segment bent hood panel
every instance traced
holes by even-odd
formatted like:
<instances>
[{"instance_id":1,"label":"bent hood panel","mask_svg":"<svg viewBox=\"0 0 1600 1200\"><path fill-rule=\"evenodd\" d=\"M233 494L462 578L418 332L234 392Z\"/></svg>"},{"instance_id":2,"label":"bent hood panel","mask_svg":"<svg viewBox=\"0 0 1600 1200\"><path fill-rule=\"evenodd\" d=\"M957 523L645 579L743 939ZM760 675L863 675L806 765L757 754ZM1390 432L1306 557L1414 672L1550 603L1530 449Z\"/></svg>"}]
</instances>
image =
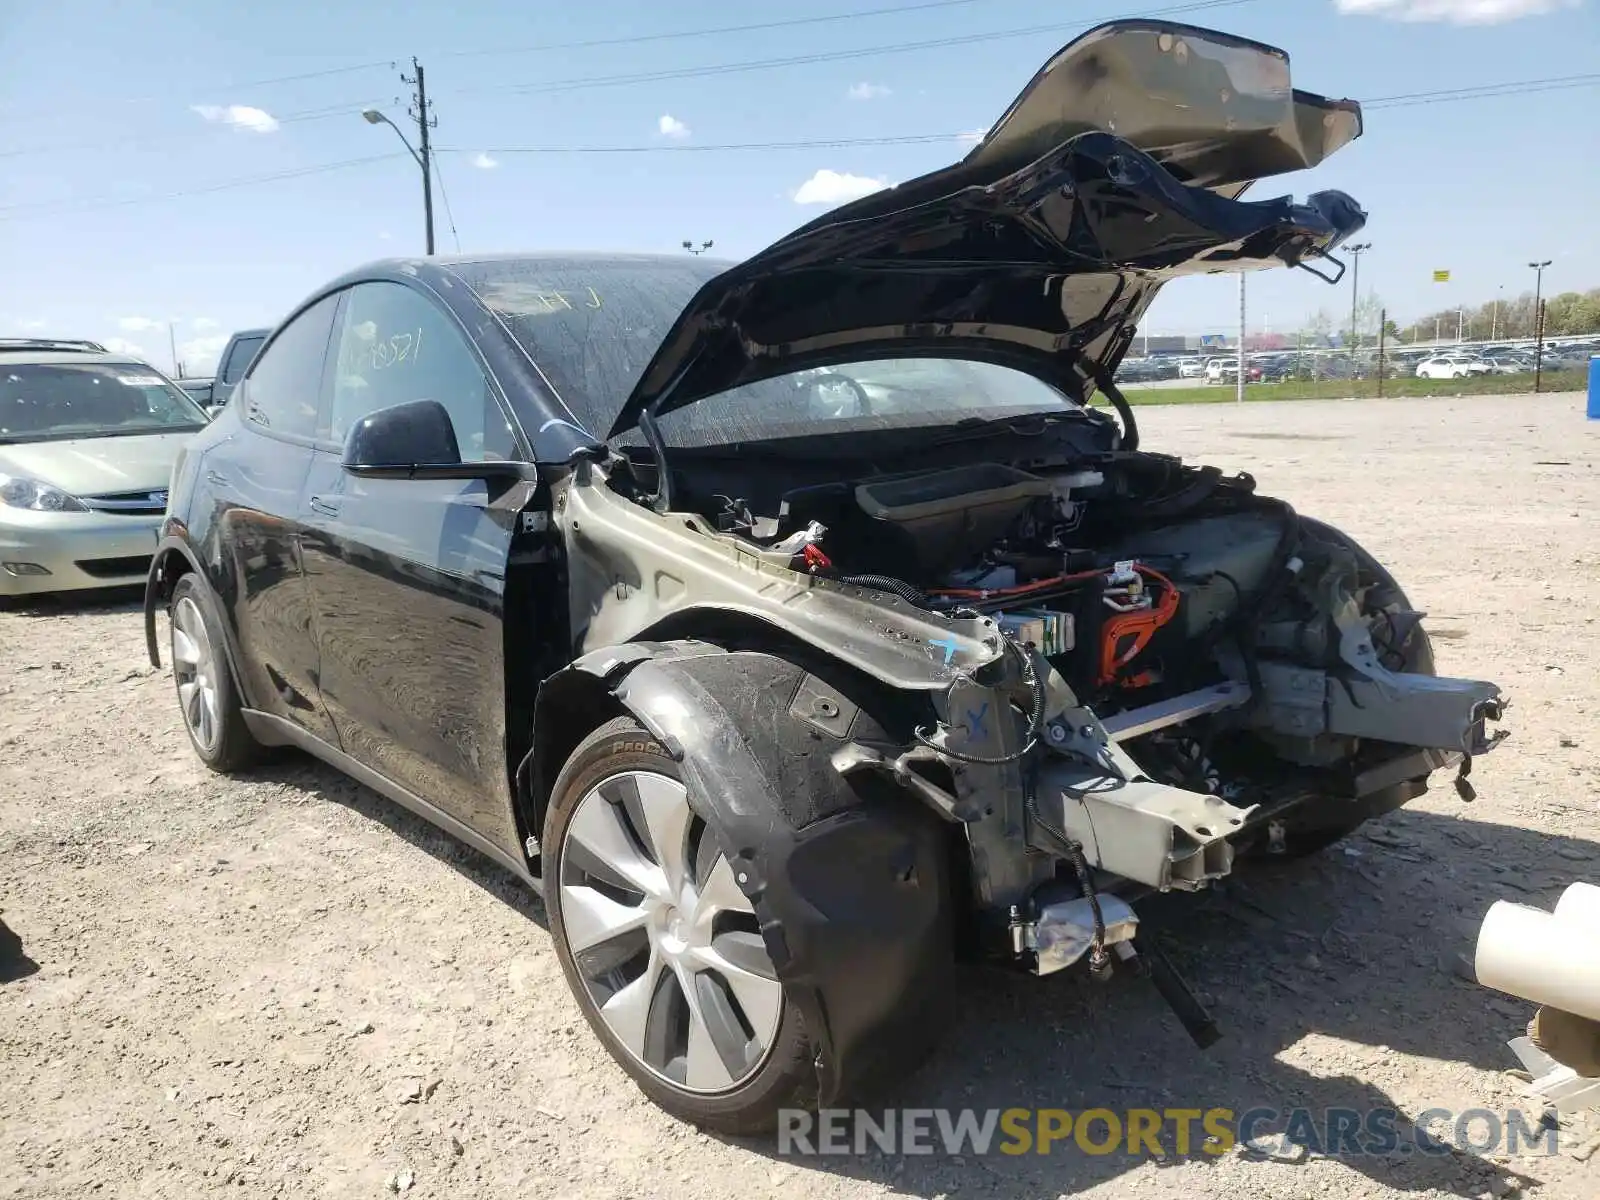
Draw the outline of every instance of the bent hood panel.
<instances>
[{"instance_id":1,"label":"bent hood panel","mask_svg":"<svg viewBox=\"0 0 1600 1200\"><path fill-rule=\"evenodd\" d=\"M835 209L709 282L682 312L619 414L611 436L635 427L644 411L666 412L743 383L848 359L920 354L988 359L1058 382L1067 374L1063 354L1100 370L1115 367L1137 321L1165 280L1186 273L1248 270L1297 263L1323 254L1362 227L1366 215L1342 192L1246 204L1236 198L1256 179L1315 165L1361 133L1359 107L1292 90L1286 53L1257 43L1169 22L1129 21L1102 26L1070 44L1050 61L974 150L960 163Z\"/></svg>"}]
</instances>

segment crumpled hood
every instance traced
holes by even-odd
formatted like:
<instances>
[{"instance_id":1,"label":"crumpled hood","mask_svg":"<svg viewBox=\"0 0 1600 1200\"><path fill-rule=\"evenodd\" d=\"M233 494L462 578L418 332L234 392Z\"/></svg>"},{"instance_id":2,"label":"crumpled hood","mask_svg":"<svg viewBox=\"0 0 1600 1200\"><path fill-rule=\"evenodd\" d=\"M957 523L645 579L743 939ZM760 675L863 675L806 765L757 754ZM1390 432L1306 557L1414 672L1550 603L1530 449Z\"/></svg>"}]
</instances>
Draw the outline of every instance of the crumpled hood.
<instances>
[{"instance_id":1,"label":"crumpled hood","mask_svg":"<svg viewBox=\"0 0 1600 1200\"><path fill-rule=\"evenodd\" d=\"M684 309L619 414L610 437L635 427L646 410L664 413L746 382L845 361L910 355L939 355L996 361L1073 389L1072 365L1090 373L1115 369L1138 321L1165 280L1181 275L1293 265L1323 255L1364 226L1365 213L1340 191L1251 203L1237 199L1254 180L1315 165L1362 132L1359 107L1291 89L1287 54L1269 46L1180 24L1141 20L1107 23L1071 43L1046 64L978 146L959 163L836 209L710 281Z\"/></svg>"},{"instance_id":2,"label":"crumpled hood","mask_svg":"<svg viewBox=\"0 0 1600 1200\"><path fill-rule=\"evenodd\" d=\"M87 438L0 445L0 473L42 481L78 497L137 491L167 491L173 467L183 446L195 436L193 429L173 433Z\"/></svg>"}]
</instances>

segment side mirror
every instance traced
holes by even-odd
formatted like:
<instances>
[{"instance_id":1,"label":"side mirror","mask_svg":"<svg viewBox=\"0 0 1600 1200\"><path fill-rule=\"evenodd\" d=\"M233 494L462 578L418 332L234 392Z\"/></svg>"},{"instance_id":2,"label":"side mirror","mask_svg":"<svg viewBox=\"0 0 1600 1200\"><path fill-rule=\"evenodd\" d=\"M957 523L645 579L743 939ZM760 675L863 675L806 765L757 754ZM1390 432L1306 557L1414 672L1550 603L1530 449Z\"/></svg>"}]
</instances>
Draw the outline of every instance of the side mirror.
<instances>
[{"instance_id":1,"label":"side mirror","mask_svg":"<svg viewBox=\"0 0 1600 1200\"><path fill-rule=\"evenodd\" d=\"M375 478L484 479L495 477L521 477L523 465L504 461L463 463L449 412L435 400L417 400L378 410L358 420L348 433L342 458L343 469L353 475Z\"/></svg>"}]
</instances>

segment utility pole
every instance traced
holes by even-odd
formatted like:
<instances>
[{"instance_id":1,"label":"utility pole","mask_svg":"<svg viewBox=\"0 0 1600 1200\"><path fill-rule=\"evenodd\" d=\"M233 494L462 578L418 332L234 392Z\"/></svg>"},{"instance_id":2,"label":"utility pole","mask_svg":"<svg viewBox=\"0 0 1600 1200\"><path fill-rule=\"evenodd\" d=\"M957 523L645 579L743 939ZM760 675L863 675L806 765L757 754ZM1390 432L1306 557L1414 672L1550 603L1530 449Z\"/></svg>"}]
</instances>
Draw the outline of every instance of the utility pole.
<instances>
[{"instance_id":1,"label":"utility pole","mask_svg":"<svg viewBox=\"0 0 1600 1200\"><path fill-rule=\"evenodd\" d=\"M1372 248L1372 242L1347 246L1345 251L1351 256L1352 266L1351 336L1349 350L1352 356L1359 344L1357 329L1357 311L1359 291L1359 255Z\"/></svg>"},{"instance_id":2,"label":"utility pole","mask_svg":"<svg viewBox=\"0 0 1600 1200\"><path fill-rule=\"evenodd\" d=\"M1384 390L1386 342L1387 312L1384 308L1380 313L1377 360L1376 364L1377 394L1378 398L1383 398Z\"/></svg>"},{"instance_id":3,"label":"utility pole","mask_svg":"<svg viewBox=\"0 0 1600 1200\"><path fill-rule=\"evenodd\" d=\"M431 130L437 123L426 95L424 69L413 56L414 77L401 76L402 81L413 86L412 107L407 109L407 115L417 122L420 139L420 152L414 147L401 129L386 115L376 108L363 109L361 116L371 125L386 124L394 131L420 168L423 182L425 229L425 251L428 256L435 254L435 241L432 194Z\"/></svg>"},{"instance_id":4,"label":"utility pole","mask_svg":"<svg viewBox=\"0 0 1600 1200\"><path fill-rule=\"evenodd\" d=\"M1542 276L1544 269L1551 265L1551 260L1529 262L1528 266L1536 272L1535 318L1536 358L1535 393L1540 392L1542 380L1541 375L1544 326L1544 311L1542 297Z\"/></svg>"},{"instance_id":5,"label":"utility pole","mask_svg":"<svg viewBox=\"0 0 1600 1200\"><path fill-rule=\"evenodd\" d=\"M431 257L435 252L435 241L433 211L430 130L437 124L431 113L425 85L425 71L419 61L413 56L414 77L408 79L402 75L403 82L414 84L415 91L412 109L407 111L417 121L420 143L419 159L423 178L424 203L426 230L426 254Z\"/></svg>"},{"instance_id":6,"label":"utility pole","mask_svg":"<svg viewBox=\"0 0 1600 1200\"><path fill-rule=\"evenodd\" d=\"M1242 270L1239 274L1239 320L1237 361L1236 402L1243 403L1245 396L1245 349L1246 327L1246 275Z\"/></svg>"},{"instance_id":7,"label":"utility pole","mask_svg":"<svg viewBox=\"0 0 1600 1200\"><path fill-rule=\"evenodd\" d=\"M169 320L169 345L174 371L176 378L183 378L183 368L177 357L175 337L175 324Z\"/></svg>"}]
</instances>

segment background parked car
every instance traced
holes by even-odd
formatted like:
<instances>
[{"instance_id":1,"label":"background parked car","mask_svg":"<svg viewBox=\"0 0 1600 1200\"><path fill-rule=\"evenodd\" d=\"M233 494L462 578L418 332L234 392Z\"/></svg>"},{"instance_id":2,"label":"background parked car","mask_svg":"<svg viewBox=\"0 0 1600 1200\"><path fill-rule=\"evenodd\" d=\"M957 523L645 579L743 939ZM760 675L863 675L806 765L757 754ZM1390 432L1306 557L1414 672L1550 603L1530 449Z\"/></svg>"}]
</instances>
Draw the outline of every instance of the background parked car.
<instances>
[{"instance_id":1,"label":"background parked car","mask_svg":"<svg viewBox=\"0 0 1600 1200\"><path fill-rule=\"evenodd\" d=\"M1178 377L1182 379L1192 379L1201 378L1205 376L1206 360L1197 357L1179 359L1178 366Z\"/></svg>"},{"instance_id":2,"label":"background parked car","mask_svg":"<svg viewBox=\"0 0 1600 1200\"><path fill-rule=\"evenodd\" d=\"M215 402L213 398L214 382L213 377L192 377L173 380L177 385L203 408L211 408Z\"/></svg>"},{"instance_id":3,"label":"background parked car","mask_svg":"<svg viewBox=\"0 0 1600 1200\"><path fill-rule=\"evenodd\" d=\"M86 342L36 340L0 340L0 597L143 583L153 554L174 466L189 438L207 425L207 416L186 393L148 364Z\"/></svg>"},{"instance_id":4,"label":"background parked car","mask_svg":"<svg viewBox=\"0 0 1600 1200\"><path fill-rule=\"evenodd\" d=\"M1486 361L1476 356L1457 352L1425 359L1416 367L1415 374L1417 378L1436 379L1457 379L1490 373L1490 367Z\"/></svg>"},{"instance_id":5,"label":"background parked car","mask_svg":"<svg viewBox=\"0 0 1600 1200\"><path fill-rule=\"evenodd\" d=\"M219 359L217 374L213 382L211 403L219 407L226 404L233 391L272 330L259 328L239 331L233 334Z\"/></svg>"}]
</instances>

